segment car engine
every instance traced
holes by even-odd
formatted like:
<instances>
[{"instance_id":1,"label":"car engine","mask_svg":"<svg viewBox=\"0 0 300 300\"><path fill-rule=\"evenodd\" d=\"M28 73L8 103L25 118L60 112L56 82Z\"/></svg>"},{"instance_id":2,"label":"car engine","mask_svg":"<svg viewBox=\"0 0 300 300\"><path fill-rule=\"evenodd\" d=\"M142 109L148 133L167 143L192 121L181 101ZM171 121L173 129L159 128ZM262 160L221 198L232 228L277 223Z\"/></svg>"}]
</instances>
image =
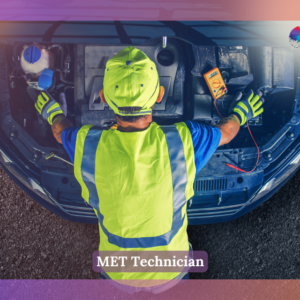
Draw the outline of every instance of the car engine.
<instances>
[{"instance_id":1,"label":"car engine","mask_svg":"<svg viewBox=\"0 0 300 300\"><path fill-rule=\"evenodd\" d=\"M174 38L169 38L167 43L163 44L160 39L153 40L144 45L134 46L146 53L156 64L160 79L160 83L165 89L165 94L161 103L156 103L153 109L153 120L159 124L170 124L186 120L192 120L211 125L218 123L222 116L227 116L229 107L237 92L243 92L251 88L255 90L259 89L263 92L265 101L264 106L268 108L263 114L249 121L258 142L264 145L289 119L293 109L295 90L295 58L293 50L288 48L233 46L196 46ZM67 118L76 126L90 124L109 129L116 121L114 113L108 106L100 101L99 92L103 87L103 80L106 63L110 58L126 46L116 45L74 44L27 44L17 43L8 49L7 53L12 64L9 68L9 78L12 110L14 117L25 130L40 144L55 146L57 142L53 139L50 126L39 116L34 107L39 91L46 89L57 100L62 97L66 98L68 109ZM227 88L227 93L216 100L216 107L203 75L214 68L218 68ZM231 148L252 145L246 128L242 128L239 135L227 147Z\"/></svg>"}]
</instances>

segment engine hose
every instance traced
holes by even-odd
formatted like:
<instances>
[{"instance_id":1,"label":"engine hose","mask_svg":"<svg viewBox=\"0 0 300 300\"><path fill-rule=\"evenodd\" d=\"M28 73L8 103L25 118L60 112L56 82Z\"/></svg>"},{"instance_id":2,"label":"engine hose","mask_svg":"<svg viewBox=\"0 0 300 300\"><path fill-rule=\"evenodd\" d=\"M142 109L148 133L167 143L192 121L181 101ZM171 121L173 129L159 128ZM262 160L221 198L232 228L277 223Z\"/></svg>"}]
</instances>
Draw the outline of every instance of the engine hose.
<instances>
[{"instance_id":1,"label":"engine hose","mask_svg":"<svg viewBox=\"0 0 300 300\"><path fill-rule=\"evenodd\" d=\"M23 43L19 43L21 42L18 43L13 46L13 57L12 61L13 67L23 75L26 75L22 69L20 63L20 61L18 59L20 51L21 46L23 46Z\"/></svg>"},{"instance_id":2,"label":"engine hose","mask_svg":"<svg viewBox=\"0 0 300 300\"><path fill-rule=\"evenodd\" d=\"M64 77L63 74L62 70L63 70L64 51L64 49L62 45L58 44L53 44L48 47L49 50L55 48L59 48L61 51L61 64L60 69L56 68L56 71L60 72L60 81L61 81L66 84L70 85L74 85L74 82L67 81Z\"/></svg>"},{"instance_id":3,"label":"engine hose","mask_svg":"<svg viewBox=\"0 0 300 300\"><path fill-rule=\"evenodd\" d=\"M69 85L65 86L63 90L64 92L65 94L67 90L70 89L74 89L74 86L67 86Z\"/></svg>"},{"instance_id":4,"label":"engine hose","mask_svg":"<svg viewBox=\"0 0 300 300\"><path fill-rule=\"evenodd\" d=\"M66 91L69 89L74 89L74 86L73 86L68 85L63 88L63 92L66 96ZM72 117L75 117L75 113L71 112L68 108L68 115Z\"/></svg>"},{"instance_id":5,"label":"engine hose","mask_svg":"<svg viewBox=\"0 0 300 300\"><path fill-rule=\"evenodd\" d=\"M58 48L63 51L63 46L59 44L53 44L49 46L48 49L49 50L54 48Z\"/></svg>"},{"instance_id":6,"label":"engine hose","mask_svg":"<svg viewBox=\"0 0 300 300\"><path fill-rule=\"evenodd\" d=\"M60 80L64 83L70 85L74 85L74 82L71 82L64 79L63 73L61 69L63 68L59 69L56 70L60 72Z\"/></svg>"}]
</instances>

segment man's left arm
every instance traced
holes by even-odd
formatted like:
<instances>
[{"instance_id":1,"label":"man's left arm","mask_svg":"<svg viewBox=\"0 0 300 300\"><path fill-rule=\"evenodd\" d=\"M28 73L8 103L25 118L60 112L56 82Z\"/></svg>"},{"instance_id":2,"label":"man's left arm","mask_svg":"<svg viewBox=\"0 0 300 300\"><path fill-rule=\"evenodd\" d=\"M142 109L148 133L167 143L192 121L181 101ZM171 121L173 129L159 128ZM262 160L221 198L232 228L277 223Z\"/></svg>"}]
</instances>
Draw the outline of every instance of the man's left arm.
<instances>
[{"instance_id":1,"label":"man's left arm","mask_svg":"<svg viewBox=\"0 0 300 300\"><path fill-rule=\"evenodd\" d=\"M237 116L233 114L230 115L220 120L220 121L215 127L219 128L221 132L221 138L219 144L219 146L229 143L237 134L239 132L240 126L240 122Z\"/></svg>"},{"instance_id":2,"label":"man's left arm","mask_svg":"<svg viewBox=\"0 0 300 300\"><path fill-rule=\"evenodd\" d=\"M242 97L241 92L240 95L241 99L236 103L234 102L237 100L233 100L232 107L230 110L230 115L227 117L222 119L216 126L220 129L221 133L221 138L219 146L229 143L237 134L239 130L240 126L244 125L249 120L259 115L264 111L262 107L264 100L262 97L261 99L262 93L258 90L255 95L252 89L248 93Z\"/></svg>"},{"instance_id":3,"label":"man's left arm","mask_svg":"<svg viewBox=\"0 0 300 300\"><path fill-rule=\"evenodd\" d=\"M53 121L53 123L51 127L53 135L57 141L58 142L62 144L61 136L64 129L68 128L73 126L71 122L63 115L58 115Z\"/></svg>"}]
</instances>

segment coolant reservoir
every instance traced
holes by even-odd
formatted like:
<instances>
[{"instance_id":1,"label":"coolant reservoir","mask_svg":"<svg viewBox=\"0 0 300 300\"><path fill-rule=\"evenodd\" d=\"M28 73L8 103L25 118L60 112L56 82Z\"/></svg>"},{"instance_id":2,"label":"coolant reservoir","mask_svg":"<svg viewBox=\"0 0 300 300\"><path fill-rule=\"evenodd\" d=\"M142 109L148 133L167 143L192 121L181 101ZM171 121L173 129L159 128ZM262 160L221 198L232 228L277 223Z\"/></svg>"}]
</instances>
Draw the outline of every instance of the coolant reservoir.
<instances>
[{"instance_id":1,"label":"coolant reservoir","mask_svg":"<svg viewBox=\"0 0 300 300\"><path fill-rule=\"evenodd\" d=\"M37 78L40 76L44 69L52 69L53 65L53 53L49 50L44 47L44 46L37 44L34 44L30 45L25 45L22 51L21 55L21 59L20 63L23 70L26 74L30 74L33 78Z\"/></svg>"}]
</instances>

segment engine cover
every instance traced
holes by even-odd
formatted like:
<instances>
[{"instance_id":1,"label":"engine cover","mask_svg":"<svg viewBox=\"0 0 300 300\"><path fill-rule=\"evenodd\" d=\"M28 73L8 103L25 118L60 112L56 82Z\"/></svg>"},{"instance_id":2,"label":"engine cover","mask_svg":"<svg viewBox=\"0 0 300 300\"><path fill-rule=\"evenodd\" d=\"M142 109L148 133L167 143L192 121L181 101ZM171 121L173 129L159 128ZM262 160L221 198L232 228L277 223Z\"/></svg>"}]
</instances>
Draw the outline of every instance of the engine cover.
<instances>
[{"instance_id":1,"label":"engine cover","mask_svg":"<svg viewBox=\"0 0 300 300\"><path fill-rule=\"evenodd\" d=\"M75 50L76 55L75 70L75 100L76 125L81 126L87 124L97 125L104 128L110 126L116 121L114 113L108 106L100 101L99 92L103 87L103 81L106 62L117 53L125 47L123 46L110 46L90 45L78 44ZM149 58L155 62L160 79L160 85L164 86L165 90L164 96L161 102L155 104L153 111L153 117L179 121L184 112L183 107L184 94L183 96L184 76L185 72L184 65L181 58L181 51L179 46L169 42L166 48L162 48L160 43L155 46L134 46L144 52Z\"/></svg>"}]
</instances>

